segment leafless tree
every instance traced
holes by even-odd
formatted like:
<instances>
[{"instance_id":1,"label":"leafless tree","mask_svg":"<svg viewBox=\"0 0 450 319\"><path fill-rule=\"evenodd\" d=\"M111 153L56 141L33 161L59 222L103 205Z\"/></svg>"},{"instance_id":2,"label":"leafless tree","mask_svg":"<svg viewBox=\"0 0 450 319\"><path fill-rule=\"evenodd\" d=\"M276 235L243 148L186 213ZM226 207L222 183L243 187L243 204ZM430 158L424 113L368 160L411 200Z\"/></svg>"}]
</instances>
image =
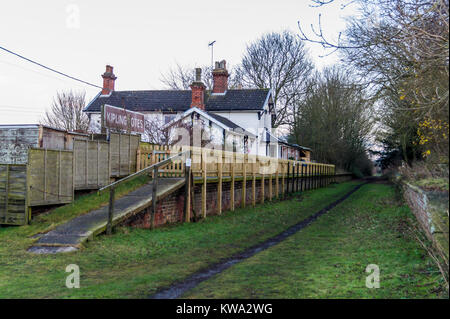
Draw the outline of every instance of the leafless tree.
<instances>
[{"instance_id":1,"label":"leafless tree","mask_svg":"<svg viewBox=\"0 0 450 319\"><path fill-rule=\"evenodd\" d=\"M310 79L307 86L307 92L304 99L296 105L294 116L295 121L291 127L291 140L301 145L307 146L312 148L316 159L323 162L329 162L349 171L361 171L369 174L371 167L367 152L370 143L369 139L373 124L371 102L365 99L361 93L360 86L350 80L350 75L337 67L323 69L322 73L316 72Z\"/></svg>"},{"instance_id":2,"label":"leafless tree","mask_svg":"<svg viewBox=\"0 0 450 319\"><path fill-rule=\"evenodd\" d=\"M164 127L165 122L164 124L163 120L158 117L151 117L145 121L145 134L147 141L154 144L163 145L170 145L170 130Z\"/></svg>"},{"instance_id":3,"label":"leafless tree","mask_svg":"<svg viewBox=\"0 0 450 319\"><path fill-rule=\"evenodd\" d=\"M88 132L89 118L83 111L85 104L85 92L74 92L70 91L68 92L58 92L56 97L53 102L50 110L46 112L41 122L41 123L52 127L69 131L84 132Z\"/></svg>"},{"instance_id":4,"label":"leafless tree","mask_svg":"<svg viewBox=\"0 0 450 319\"><path fill-rule=\"evenodd\" d=\"M174 67L170 68L167 72L161 75L161 81L168 89L177 90L189 90L191 85L195 79L195 68L188 66L183 66L177 63ZM202 73L203 81L208 90L212 88L212 81L211 66L202 66Z\"/></svg>"},{"instance_id":5,"label":"leafless tree","mask_svg":"<svg viewBox=\"0 0 450 319\"><path fill-rule=\"evenodd\" d=\"M303 42L294 34L287 31L280 33L267 33L257 40L248 45L241 64L237 69L237 76L238 80L244 87L257 88L271 88L274 93L274 101L277 108L277 117L274 124L275 127L292 122L292 117L294 106L299 100L305 92L305 83L313 68L313 66Z\"/></svg>"},{"instance_id":6,"label":"leafless tree","mask_svg":"<svg viewBox=\"0 0 450 319\"><path fill-rule=\"evenodd\" d=\"M195 68L190 66L186 67L176 63L176 66L168 70L167 73L161 75L161 81L168 89L179 90L189 90L191 85L195 79ZM213 86L212 66L202 66L202 80L205 85L207 90L212 90ZM228 82L230 88L235 88L239 87L239 83L237 78L233 69L229 70L230 76Z\"/></svg>"},{"instance_id":7,"label":"leafless tree","mask_svg":"<svg viewBox=\"0 0 450 319\"><path fill-rule=\"evenodd\" d=\"M177 120L171 124L162 122L164 121L157 117L153 117L150 119L146 120L146 125L145 134L149 142L160 145L170 145L187 146L191 145L200 147L217 148L214 142L213 134L208 128L205 122L199 119L186 118ZM197 121L195 125L193 125L193 121ZM198 129L193 129L194 127Z\"/></svg>"},{"instance_id":8,"label":"leafless tree","mask_svg":"<svg viewBox=\"0 0 450 319\"><path fill-rule=\"evenodd\" d=\"M449 0L357 0L353 1L342 0L343 6L352 3L357 4L360 14L350 20L347 28L338 38L336 42L330 41L323 31L320 14L318 24L312 27L312 32L306 32L299 23L300 33L303 40L321 44L329 53L339 51L347 65L351 66L372 97L381 103L380 117L386 130L383 139L390 143L395 142L403 153L403 157L413 158L419 149L433 150L448 163L449 69ZM340 0L325 1L313 0L314 4L321 6ZM422 135L422 142L417 144L418 135ZM386 140L386 135L395 140ZM420 127L424 128L421 132Z\"/></svg>"}]
</instances>

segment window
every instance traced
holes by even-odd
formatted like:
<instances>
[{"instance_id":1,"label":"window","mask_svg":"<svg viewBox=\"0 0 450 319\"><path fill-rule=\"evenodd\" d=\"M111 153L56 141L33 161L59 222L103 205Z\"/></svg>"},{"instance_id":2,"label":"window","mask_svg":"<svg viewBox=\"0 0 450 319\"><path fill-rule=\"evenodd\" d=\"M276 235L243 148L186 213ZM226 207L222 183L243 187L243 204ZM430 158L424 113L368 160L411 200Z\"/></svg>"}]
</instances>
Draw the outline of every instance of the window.
<instances>
[{"instance_id":1,"label":"window","mask_svg":"<svg viewBox=\"0 0 450 319\"><path fill-rule=\"evenodd\" d=\"M164 124L166 124L170 122L175 119L176 116L172 114L165 114L164 117Z\"/></svg>"}]
</instances>

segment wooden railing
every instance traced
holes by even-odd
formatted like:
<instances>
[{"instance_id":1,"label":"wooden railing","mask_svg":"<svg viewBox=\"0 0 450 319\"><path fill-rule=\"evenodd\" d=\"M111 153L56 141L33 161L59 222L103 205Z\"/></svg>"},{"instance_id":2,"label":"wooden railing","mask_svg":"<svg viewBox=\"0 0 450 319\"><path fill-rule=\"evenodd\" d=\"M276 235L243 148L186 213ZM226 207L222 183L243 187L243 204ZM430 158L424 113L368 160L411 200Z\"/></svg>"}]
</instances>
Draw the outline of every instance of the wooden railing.
<instances>
[{"instance_id":1,"label":"wooden railing","mask_svg":"<svg viewBox=\"0 0 450 319\"><path fill-rule=\"evenodd\" d=\"M213 182L218 184L217 204L218 214L222 213L222 196L223 182L231 182L230 196L231 210L235 210L235 181L242 181L242 194L241 206L245 208L247 199L247 182L251 181L251 200L253 207L258 200L256 196L256 180L269 181L268 188L269 199L286 195L287 192L294 192L321 187L326 185L334 180L335 166L328 164L289 160L276 158L195 147L174 147L154 145L146 145L139 149L137 164L141 169L170 157L173 154L185 150L189 150L191 160L189 174L185 174L184 169L185 165L184 158L174 160L163 170L159 170L159 177L185 176L188 183L186 188L191 189L194 184L202 184L201 195L201 216L206 218L206 205L207 183ZM194 193L189 190L186 194L186 221L190 221L190 216ZM265 183L260 183L261 193L265 193ZM261 204L266 199L263 194L260 199Z\"/></svg>"},{"instance_id":2,"label":"wooden railing","mask_svg":"<svg viewBox=\"0 0 450 319\"><path fill-rule=\"evenodd\" d=\"M99 192L109 189L109 205L108 212L107 233L111 234L114 210L115 190L119 184L145 174L151 174L153 178L152 197L151 228L153 227L154 217L156 212L158 179L162 177L185 177L185 221L189 222L191 218L191 208L194 202L194 184L201 184L201 217L206 218L206 206L207 184L212 182L217 183L217 204L218 214L222 213L222 191L224 182L230 182L231 187L230 194L231 210L235 210L235 187L236 181L242 181L241 207L245 207L247 198L247 182L251 182L251 203L254 207L258 201L263 203L265 199L265 182L268 181L268 199L284 197L288 193L301 191L325 186L334 181L335 171L335 165L290 160L210 149L194 147L171 147L146 144L139 148L137 154L137 172L100 189ZM260 200L256 196L256 183L259 179L262 194Z\"/></svg>"},{"instance_id":3,"label":"wooden railing","mask_svg":"<svg viewBox=\"0 0 450 319\"><path fill-rule=\"evenodd\" d=\"M174 163L180 159L182 163L186 164L186 158L190 157L190 151L184 151L170 157L159 162L155 163L140 170L135 173L123 178L108 185L98 190L99 193L105 190L109 189L109 197L108 218L106 230L106 234L111 234L112 230L112 225L114 212L115 192L116 187L121 184L125 182L140 176L147 174L152 173L153 184L152 189L152 205L151 224L153 227L153 219L156 212L158 181L159 176L164 173L160 171L160 170Z\"/></svg>"},{"instance_id":4,"label":"wooden railing","mask_svg":"<svg viewBox=\"0 0 450 319\"><path fill-rule=\"evenodd\" d=\"M197 179L206 175L207 178L215 177L219 178L220 172L222 177L229 178L233 175L241 177L251 177L254 173L258 176L265 175L269 176L277 174L280 176L290 177L293 173L288 168L298 165L304 165L299 170L306 176L315 175L334 174L335 168L332 164L315 163L311 162L282 159L258 155L254 155L195 147L180 147L146 144L138 149L137 160L138 171L164 160L177 153L190 150L192 159L192 173ZM184 176L183 166L185 162L181 159L172 162L159 172L159 177Z\"/></svg>"}]
</instances>

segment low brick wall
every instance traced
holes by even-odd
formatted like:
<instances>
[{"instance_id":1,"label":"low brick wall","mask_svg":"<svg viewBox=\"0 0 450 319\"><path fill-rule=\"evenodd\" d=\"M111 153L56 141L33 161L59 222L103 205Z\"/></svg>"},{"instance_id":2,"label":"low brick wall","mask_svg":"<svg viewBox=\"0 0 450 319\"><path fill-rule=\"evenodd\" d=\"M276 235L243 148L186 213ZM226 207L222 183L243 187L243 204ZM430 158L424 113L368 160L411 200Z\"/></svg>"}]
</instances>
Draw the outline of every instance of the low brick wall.
<instances>
[{"instance_id":1,"label":"low brick wall","mask_svg":"<svg viewBox=\"0 0 450 319\"><path fill-rule=\"evenodd\" d=\"M158 202L154 222L155 227L184 221L184 202L185 192L183 187ZM206 216L218 215L218 182L207 182L206 205ZM150 228L150 220L151 206L148 209L128 219L124 224L130 226L145 228ZM222 212L231 209L231 181L224 181L222 184ZM197 182L194 186L194 193L193 208L196 216L201 217L201 198L202 184ZM241 207L243 203L242 192L243 180L236 180L234 188L235 208ZM252 179L246 181L246 206L252 205L253 196L252 187ZM255 191L256 195L256 205L262 201L262 180L257 178ZM270 180L265 178L264 191L266 200L270 200ZM343 174L336 177L336 182L341 182L349 180L353 177L348 174ZM299 180L298 190L301 187L309 189L309 181L305 179L303 183ZM272 180L272 195L276 197L276 181L274 177ZM292 181L288 183L286 178L285 183L285 191L288 192L288 187L290 192L292 188ZM279 187L280 197L282 194L282 182L280 177L279 182ZM191 211L191 216L195 215Z\"/></svg>"},{"instance_id":2,"label":"low brick wall","mask_svg":"<svg viewBox=\"0 0 450 319\"><path fill-rule=\"evenodd\" d=\"M403 195L411 210L416 217L421 227L429 239L435 243L438 249L442 251L448 258L449 248L449 238L448 205L449 201L448 192L430 191L426 191L414 185L407 183L402 183Z\"/></svg>"}]
</instances>

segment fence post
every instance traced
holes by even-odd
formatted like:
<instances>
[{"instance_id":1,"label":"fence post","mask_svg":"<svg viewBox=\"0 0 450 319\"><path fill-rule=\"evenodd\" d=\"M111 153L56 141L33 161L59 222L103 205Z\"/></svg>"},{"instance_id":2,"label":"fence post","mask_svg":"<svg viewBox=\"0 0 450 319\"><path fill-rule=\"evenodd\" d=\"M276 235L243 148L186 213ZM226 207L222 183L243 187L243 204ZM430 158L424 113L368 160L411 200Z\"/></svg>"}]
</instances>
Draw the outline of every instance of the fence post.
<instances>
[{"instance_id":1,"label":"fence post","mask_svg":"<svg viewBox=\"0 0 450 319\"><path fill-rule=\"evenodd\" d=\"M306 189L309 190L311 189L311 163L307 163L309 164L306 164Z\"/></svg>"},{"instance_id":2,"label":"fence post","mask_svg":"<svg viewBox=\"0 0 450 319\"><path fill-rule=\"evenodd\" d=\"M142 169L141 168L140 166L141 164L141 152L140 145L137 150L136 165L136 172L137 172Z\"/></svg>"},{"instance_id":3,"label":"fence post","mask_svg":"<svg viewBox=\"0 0 450 319\"><path fill-rule=\"evenodd\" d=\"M220 215L222 212L222 171L222 165L223 151L221 151L221 157L217 164L218 166L218 173L217 171L218 177L218 214Z\"/></svg>"},{"instance_id":4,"label":"fence post","mask_svg":"<svg viewBox=\"0 0 450 319\"><path fill-rule=\"evenodd\" d=\"M234 153L235 155L234 151L232 154L230 166L231 168L231 179L230 192L231 210L234 211L235 209L235 160Z\"/></svg>"},{"instance_id":5,"label":"fence post","mask_svg":"<svg viewBox=\"0 0 450 319\"><path fill-rule=\"evenodd\" d=\"M276 198L279 199L279 170L280 164L278 161L277 165L277 169L275 174L276 182L275 186Z\"/></svg>"},{"instance_id":6,"label":"fence post","mask_svg":"<svg viewBox=\"0 0 450 319\"><path fill-rule=\"evenodd\" d=\"M260 169L259 169L261 177L261 190L262 194L261 199L261 203L264 203L265 197L265 179L264 181L265 173L264 175L265 171L263 171L265 170L261 171L261 167L260 165Z\"/></svg>"},{"instance_id":7,"label":"fence post","mask_svg":"<svg viewBox=\"0 0 450 319\"><path fill-rule=\"evenodd\" d=\"M190 180L191 182L190 176L191 172L190 169L191 165L190 158L187 158L185 164L184 163L185 177L185 205L184 218L185 222L190 222L191 217L190 214L191 209L190 207L190 203L191 199L190 198L190 187L191 189Z\"/></svg>"},{"instance_id":8,"label":"fence post","mask_svg":"<svg viewBox=\"0 0 450 319\"><path fill-rule=\"evenodd\" d=\"M324 168L323 164L320 164L320 187L323 187L323 168Z\"/></svg>"},{"instance_id":9,"label":"fence post","mask_svg":"<svg viewBox=\"0 0 450 319\"><path fill-rule=\"evenodd\" d=\"M289 193L290 179L289 180L290 170L290 163L288 159L287 168L287 192L285 193Z\"/></svg>"},{"instance_id":10,"label":"fence post","mask_svg":"<svg viewBox=\"0 0 450 319\"><path fill-rule=\"evenodd\" d=\"M152 210L150 224L150 228L153 229L154 227L154 221L156 213L157 205L157 195L158 173L158 169L156 166L153 170L153 175L154 175L153 179L152 192Z\"/></svg>"},{"instance_id":11,"label":"fence post","mask_svg":"<svg viewBox=\"0 0 450 319\"><path fill-rule=\"evenodd\" d=\"M313 178L312 180L313 184L312 189L315 189L316 187L316 164L313 164L312 168L313 174L312 173Z\"/></svg>"},{"instance_id":12,"label":"fence post","mask_svg":"<svg viewBox=\"0 0 450 319\"><path fill-rule=\"evenodd\" d=\"M207 161L206 157L207 155L205 150L201 149L202 153L202 172L203 178L202 191L202 196L201 200L202 206L202 217L205 218L206 218L206 201L207 181Z\"/></svg>"},{"instance_id":13,"label":"fence post","mask_svg":"<svg viewBox=\"0 0 450 319\"><path fill-rule=\"evenodd\" d=\"M316 184L316 188L320 188L320 164L316 164L316 181L317 179Z\"/></svg>"},{"instance_id":14,"label":"fence post","mask_svg":"<svg viewBox=\"0 0 450 319\"><path fill-rule=\"evenodd\" d=\"M301 161L300 163L301 167L300 176L300 190L301 192L304 191L304 184L303 186L304 180L304 165Z\"/></svg>"},{"instance_id":15,"label":"fence post","mask_svg":"<svg viewBox=\"0 0 450 319\"><path fill-rule=\"evenodd\" d=\"M109 201L108 214L108 218L106 231L107 235L110 235L112 232L112 226L114 210L115 192L115 188L114 186L110 188Z\"/></svg>"},{"instance_id":16,"label":"fence post","mask_svg":"<svg viewBox=\"0 0 450 319\"><path fill-rule=\"evenodd\" d=\"M295 161L293 161L292 172L291 190L291 193L294 193L295 189L294 186L295 188L295 163L296 165Z\"/></svg>"},{"instance_id":17,"label":"fence post","mask_svg":"<svg viewBox=\"0 0 450 319\"><path fill-rule=\"evenodd\" d=\"M296 165L296 192L300 191L299 190L299 176L300 162L297 162Z\"/></svg>"},{"instance_id":18,"label":"fence post","mask_svg":"<svg viewBox=\"0 0 450 319\"><path fill-rule=\"evenodd\" d=\"M281 173L282 181L281 185L282 189L282 197L286 196L285 195L285 162L281 162Z\"/></svg>"},{"instance_id":19,"label":"fence post","mask_svg":"<svg viewBox=\"0 0 450 319\"><path fill-rule=\"evenodd\" d=\"M316 176L317 181L316 184L317 184L316 188L320 188L320 164L316 164L316 166L317 174L316 172L317 178Z\"/></svg>"},{"instance_id":20,"label":"fence post","mask_svg":"<svg viewBox=\"0 0 450 319\"><path fill-rule=\"evenodd\" d=\"M334 164L333 171L334 178L333 179L335 184L336 182L336 167Z\"/></svg>"},{"instance_id":21,"label":"fence post","mask_svg":"<svg viewBox=\"0 0 450 319\"><path fill-rule=\"evenodd\" d=\"M252 163L252 206L254 207L256 204L256 166L257 156L256 154L254 163Z\"/></svg>"},{"instance_id":22,"label":"fence post","mask_svg":"<svg viewBox=\"0 0 450 319\"><path fill-rule=\"evenodd\" d=\"M273 193L273 176L272 171L270 171L269 178L269 200L272 201ZM271 169L272 165L272 161L270 158L269 162L270 164L269 166Z\"/></svg>"},{"instance_id":23,"label":"fence post","mask_svg":"<svg viewBox=\"0 0 450 319\"><path fill-rule=\"evenodd\" d=\"M246 189L247 177L247 173L246 162L248 162L248 154L244 154L243 163L243 174L242 195L242 199L241 206L244 207L246 206Z\"/></svg>"}]
</instances>

